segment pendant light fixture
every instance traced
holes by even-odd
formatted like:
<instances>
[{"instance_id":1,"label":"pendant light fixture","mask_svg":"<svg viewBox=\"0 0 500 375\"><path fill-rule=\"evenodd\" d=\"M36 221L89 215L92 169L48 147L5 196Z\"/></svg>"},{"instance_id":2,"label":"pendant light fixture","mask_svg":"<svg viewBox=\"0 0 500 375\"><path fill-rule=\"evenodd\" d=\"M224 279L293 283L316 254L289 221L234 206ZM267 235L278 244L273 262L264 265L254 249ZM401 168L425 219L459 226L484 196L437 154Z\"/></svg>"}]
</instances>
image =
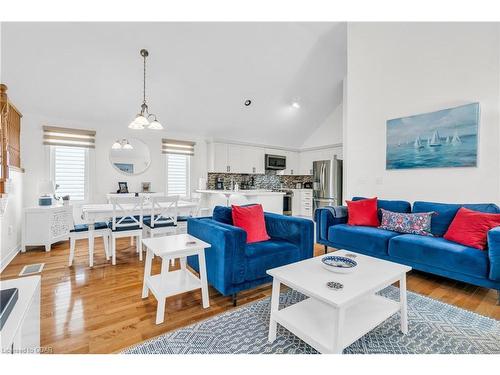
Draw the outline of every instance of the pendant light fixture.
<instances>
[{"instance_id":1,"label":"pendant light fixture","mask_svg":"<svg viewBox=\"0 0 500 375\"><path fill-rule=\"evenodd\" d=\"M153 113L149 113L149 109L146 100L146 59L150 53L145 49L141 49L140 54L143 58L143 103L141 104L141 108L140 113L137 114L135 119L128 126L130 129L139 130L146 128L154 130L161 130L164 128ZM153 118L154 119L150 122L149 118Z\"/></svg>"},{"instance_id":2,"label":"pendant light fixture","mask_svg":"<svg viewBox=\"0 0 500 375\"><path fill-rule=\"evenodd\" d=\"M115 150L119 150L123 149L128 150L132 150L133 148L133 147L126 138L121 140L116 140L113 144L111 148Z\"/></svg>"}]
</instances>

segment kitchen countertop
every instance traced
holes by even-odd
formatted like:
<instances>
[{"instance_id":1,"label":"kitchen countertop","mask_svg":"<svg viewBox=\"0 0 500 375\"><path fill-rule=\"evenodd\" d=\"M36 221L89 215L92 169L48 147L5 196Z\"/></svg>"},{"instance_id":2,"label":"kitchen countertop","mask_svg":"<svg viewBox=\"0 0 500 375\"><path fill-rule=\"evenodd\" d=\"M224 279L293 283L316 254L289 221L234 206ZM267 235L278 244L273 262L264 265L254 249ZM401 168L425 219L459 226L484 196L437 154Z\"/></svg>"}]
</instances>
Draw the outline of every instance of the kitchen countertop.
<instances>
[{"instance_id":1,"label":"kitchen countertop","mask_svg":"<svg viewBox=\"0 0 500 375\"><path fill-rule=\"evenodd\" d=\"M240 190L236 191L232 190L197 190L195 191L199 193L212 194L235 194L247 196L254 196L277 195L283 195L286 193L284 192L278 192L274 191L264 190L254 189L256 190Z\"/></svg>"}]
</instances>

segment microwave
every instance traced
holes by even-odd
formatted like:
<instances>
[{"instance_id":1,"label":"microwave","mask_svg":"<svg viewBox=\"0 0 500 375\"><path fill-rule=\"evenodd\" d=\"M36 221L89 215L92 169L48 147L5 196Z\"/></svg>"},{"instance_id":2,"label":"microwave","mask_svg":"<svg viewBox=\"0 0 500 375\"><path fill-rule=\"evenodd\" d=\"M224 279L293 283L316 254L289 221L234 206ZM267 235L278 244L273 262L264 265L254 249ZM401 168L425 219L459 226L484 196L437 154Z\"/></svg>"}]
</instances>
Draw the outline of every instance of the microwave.
<instances>
[{"instance_id":1,"label":"microwave","mask_svg":"<svg viewBox=\"0 0 500 375\"><path fill-rule=\"evenodd\" d=\"M266 154L265 157L265 169L268 170L282 170L286 169L286 158L285 156L275 155Z\"/></svg>"}]
</instances>

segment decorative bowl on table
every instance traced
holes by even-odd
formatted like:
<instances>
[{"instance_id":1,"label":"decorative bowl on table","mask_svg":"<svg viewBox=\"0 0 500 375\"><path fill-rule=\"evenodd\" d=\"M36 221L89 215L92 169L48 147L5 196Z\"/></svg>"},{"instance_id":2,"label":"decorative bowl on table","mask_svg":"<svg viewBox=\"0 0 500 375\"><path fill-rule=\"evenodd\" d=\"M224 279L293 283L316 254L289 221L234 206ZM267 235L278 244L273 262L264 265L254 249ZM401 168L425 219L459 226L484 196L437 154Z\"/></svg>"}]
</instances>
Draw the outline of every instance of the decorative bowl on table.
<instances>
[{"instance_id":1,"label":"decorative bowl on table","mask_svg":"<svg viewBox=\"0 0 500 375\"><path fill-rule=\"evenodd\" d=\"M352 259L346 257L330 255L326 255L321 260L323 268L324 268L332 272L341 273L349 273L353 271L357 266L357 262Z\"/></svg>"}]
</instances>

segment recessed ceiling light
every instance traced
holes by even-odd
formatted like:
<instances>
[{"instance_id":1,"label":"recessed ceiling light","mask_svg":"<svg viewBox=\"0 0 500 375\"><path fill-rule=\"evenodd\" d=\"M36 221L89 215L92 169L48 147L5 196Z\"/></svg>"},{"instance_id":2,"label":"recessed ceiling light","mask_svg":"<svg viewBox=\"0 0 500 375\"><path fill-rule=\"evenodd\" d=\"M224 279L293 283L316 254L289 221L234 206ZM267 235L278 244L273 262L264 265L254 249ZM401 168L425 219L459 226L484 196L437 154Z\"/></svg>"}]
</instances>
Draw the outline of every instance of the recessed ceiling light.
<instances>
[{"instance_id":1,"label":"recessed ceiling light","mask_svg":"<svg viewBox=\"0 0 500 375\"><path fill-rule=\"evenodd\" d=\"M296 101L292 102L291 106L298 109L299 107L300 109L300 104Z\"/></svg>"},{"instance_id":2,"label":"recessed ceiling light","mask_svg":"<svg viewBox=\"0 0 500 375\"><path fill-rule=\"evenodd\" d=\"M247 106L247 107L251 105L252 101L250 99L246 99L248 100L245 100L244 105Z\"/></svg>"}]
</instances>

